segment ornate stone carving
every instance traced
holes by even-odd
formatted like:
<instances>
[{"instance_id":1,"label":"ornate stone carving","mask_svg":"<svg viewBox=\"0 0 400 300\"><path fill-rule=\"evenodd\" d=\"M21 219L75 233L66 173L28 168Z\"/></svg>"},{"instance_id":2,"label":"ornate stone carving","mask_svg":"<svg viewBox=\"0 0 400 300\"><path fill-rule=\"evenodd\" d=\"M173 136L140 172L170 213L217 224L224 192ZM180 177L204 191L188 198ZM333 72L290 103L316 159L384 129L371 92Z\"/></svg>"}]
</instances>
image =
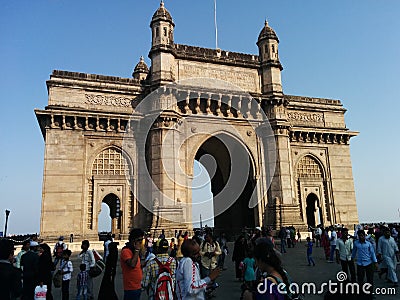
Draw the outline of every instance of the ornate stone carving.
<instances>
[{"instance_id":1,"label":"ornate stone carving","mask_svg":"<svg viewBox=\"0 0 400 300\"><path fill-rule=\"evenodd\" d=\"M176 128L178 124L179 125L182 124L182 120L176 117L163 116L159 116L153 124L152 128L157 129L167 129Z\"/></svg>"},{"instance_id":2,"label":"ornate stone carving","mask_svg":"<svg viewBox=\"0 0 400 300\"><path fill-rule=\"evenodd\" d=\"M132 105L133 99L125 97L121 97L109 96L101 95L85 94L86 101L85 102L86 104L97 105L111 106L122 107L132 107Z\"/></svg>"},{"instance_id":3,"label":"ornate stone carving","mask_svg":"<svg viewBox=\"0 0 400 300\"><path fill-rule=\"evenodd\" d=\"M317 113L304 113L294 112L290 112L286 115L288 115L288 119L293 123L298 124L298 123L302 124L307 123L315 123L323 125L324 123L324 118L323 114Z\"/></svg>"}]
</instances>

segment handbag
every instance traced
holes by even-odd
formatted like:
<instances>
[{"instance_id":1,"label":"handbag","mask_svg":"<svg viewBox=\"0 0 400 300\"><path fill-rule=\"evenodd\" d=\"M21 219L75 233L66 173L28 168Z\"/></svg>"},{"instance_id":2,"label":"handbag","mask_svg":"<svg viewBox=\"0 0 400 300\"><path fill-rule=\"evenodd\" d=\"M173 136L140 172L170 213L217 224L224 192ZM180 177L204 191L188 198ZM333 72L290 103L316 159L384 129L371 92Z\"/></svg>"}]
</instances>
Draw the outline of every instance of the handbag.
<instances>
[{"instance_id":1,"label":"handbag","mask_svg":"<svg viewBox=\"0 0 400 300\"><path fill-rule=\"evenodd\" d=\"M34 300L44 300L46 299L47 289L47 285L41 285L43 286L37 285L34 291Z\"/></svg>"},{"instance_id":2,"label":"handbag","mask_svg":"<svg viewBox=\"0 0 400 300\"><path fill-rule=\"evenodd\" d=\"M53 283L55 287L56 288L60 288L62 285L62 276L63 278L61 270L59 270L54 274L53 279Z\"/></svg>"},{"instance_id":3,"label":"handbag","mask_svg":"<svg viewBox=\"0 0 400 300\"><path fill-rule=\"evenodd\" d=\"M93 249L93 253L95 260L95 266L91 267L89 270L89 276L93 278L98 276L101 274L105 267L105 264L102 258L97 251Z\"/></svg>"},{"instance_id":4,"label":"handbag","mask_svg":"<svg viewBox=\"0 0 400 300\"><path fill-rule=\"evenodd\" d=\"M60 288L62 285L62 280L63 278L62 271L66 265L67 263L68 262L64 262L64 264L60 266L60 269L54 274L53 279L53 283L55 287L56 288Z\"/></svg>"}]
</instances>

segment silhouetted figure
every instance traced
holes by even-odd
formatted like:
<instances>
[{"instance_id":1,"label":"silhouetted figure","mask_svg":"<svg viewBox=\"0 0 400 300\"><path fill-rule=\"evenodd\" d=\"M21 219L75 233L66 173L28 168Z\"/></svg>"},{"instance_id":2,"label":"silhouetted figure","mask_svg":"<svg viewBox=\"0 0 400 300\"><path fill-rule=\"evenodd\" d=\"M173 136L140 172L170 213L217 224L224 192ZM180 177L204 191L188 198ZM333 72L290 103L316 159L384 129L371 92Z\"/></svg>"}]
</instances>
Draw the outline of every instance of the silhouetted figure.
<instances>
[{"instance_id":1,"label":"silhouetted figure","mask_svg":"<svg viewBox=\"0 0 400 300\"><path fill-rule=\"evenodd\" d=\"M43 285L41 284L47 285L47 287L46 300L53 300L52 291L52 273L55 269L55 265L54 265L52 260L50 247L45 243L39 245L39 249L38 272L38 278L37 282L39 285Z\"/></svg>"},{"instance_id":2,"label":"silhouetted figure","mask_svg":"<svg viewBox=\"0 0 400 300\"><path fill-rule=\"evenodd\" d=\"M118 247L117 249L118 242L111 242L108 246L109 252L106 263L105 270L99 291L98 300L119 300L115 291L115 282L116 268L118 257Z\"/></svg>"}]
</instances>

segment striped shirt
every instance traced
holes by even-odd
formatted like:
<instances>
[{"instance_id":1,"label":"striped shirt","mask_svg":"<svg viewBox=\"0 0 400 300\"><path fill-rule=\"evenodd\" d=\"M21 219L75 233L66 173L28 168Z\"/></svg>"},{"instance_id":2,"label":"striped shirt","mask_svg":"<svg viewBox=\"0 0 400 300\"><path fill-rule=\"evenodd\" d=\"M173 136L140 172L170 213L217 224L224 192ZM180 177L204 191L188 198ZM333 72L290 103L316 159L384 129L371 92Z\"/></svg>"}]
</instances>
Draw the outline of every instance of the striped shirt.
<instances>
[{"instance_id":1,"label":"striped shirt","mask_svg":"<svg viewBox=\"0 0 400 300\"><path fill-rule=\"evenodd\" d=\"M86 271L82 271L78 274L77 279L77 285L78 287L87 286L88 282L88 272Z\"/></svg>"}]
</instances>

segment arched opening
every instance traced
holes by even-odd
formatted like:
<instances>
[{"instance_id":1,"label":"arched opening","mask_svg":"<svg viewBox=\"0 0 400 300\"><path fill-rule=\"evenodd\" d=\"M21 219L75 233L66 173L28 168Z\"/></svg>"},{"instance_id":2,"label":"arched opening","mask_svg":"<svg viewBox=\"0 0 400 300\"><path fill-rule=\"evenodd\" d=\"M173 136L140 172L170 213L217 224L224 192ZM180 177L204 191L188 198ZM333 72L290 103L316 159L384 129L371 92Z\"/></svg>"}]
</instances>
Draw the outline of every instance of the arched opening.
<instances>
[{"instance_id":1,"label":"arched opening","mask_svg":"<svg viewBox=\"0 0 400 300\"><path fill-rule=\"evenodd\" d=\"M192 212L193 228L201 228L207 225L209 227L214 227L213 195L211 191L211 180L210 176L205 166L200 162L195 159L193 169L192 194Z\"/></svg>"},{"instance_id":2,"label":"arched opening","mask_svg":"<svg viewBox=\"0 0 400 300\"><path fill-rule=\"evenodd\" d=\"M327 182L325 179L325 173L321 162L315 157L311 155L306 155L299 160L296 170L297 178L297 187L300 207L302 207L301 214L305 223L309 226L314 227L319 224L323 225L325 221L330 221L329 202L329 197L327 191ZM313 193L308 193L312 190L317 192L317 194Z\"/></svg>"},{"instance_id":3,"label":"arched opening","mask_svg":"<svg viewBox=\"0 0 400 300\"><path fill-rule=\"evenodd\" d=\"M111 146L100 151L94 159L91 168L91 177L88 184L87 209L87 228L93 233L99 231L103 231L104 227L116 234L128 234L133 218L138 219L138 212L140 208L134 202L134 198L133 193L128 191L131 184L133 188L133 166L131 160L127 154L115 146ZM105 206L101 203L105 203L109 208L108 214L103 213ZM107 225L109 220L108 218L112 219L111 227ZM100 215L96 217L96 213L100 210ZM119 199L117 194L124 198ZM126 211L124 216L122 210ZM105 194L104 198L99 198ZM126 179L129 179L129 184ZM123 208L121 203L124 204Z\"/></svg>"},{"instance_id":4,"label":"arched opening","mask_svg":"<svg viewBox=\"0 0 400 300\"><path fill-rule=\"evenodd\" d=\"M306 209L307 223L308 227L314 227L315 229L316 225L321 224L322 217L321 214L321 210L319 206L319 200L317 195L313 193L311 193L307 196L306 201Z\"/></svg>"},{"instance_id":5,"label":"arched opening","mask_svg":"<svg viewBox=\"0 0 400 300\"><path fill-rule=\"evenodd\" d=\"M255 185L253 165L247 149L239 142L235 139L227 135L221 134L210 138L203 143L196 154L195 159L201 163L207 171L211 180L211 191L213 199L214 221L215 234L224 232L228 235L237 235L245 227L254 227L256 223L257 212L255 208L249 208L249 203L252 196Z\"/></svg>"},{"instance_id":6,"label":"arched opening","mask_svg":"<svg viewBox=\"0 0 400 300\"><path fill-rule=\"evenodd\" d=\"M111 226L109 227L111 232L115 234L115 233L119 233L121 228L121 222L120 199L115 194L111 193L110 193L103 198L102 203L107 205L109 208L109 217L111 220Z\"/></svg>"},{"instance_id":7,"label":"arched opening","mask_svg":"<svg viewBox=\"0 0 400 300\"><path fill-rule=\"evenodd\" d=\"M101 210L98 219L98 231L101 232L111 232L112 228L112 220L110 217L110 209L108 205L106 203L102 202L101 206Z\"/></svg>"}]
</instances>

